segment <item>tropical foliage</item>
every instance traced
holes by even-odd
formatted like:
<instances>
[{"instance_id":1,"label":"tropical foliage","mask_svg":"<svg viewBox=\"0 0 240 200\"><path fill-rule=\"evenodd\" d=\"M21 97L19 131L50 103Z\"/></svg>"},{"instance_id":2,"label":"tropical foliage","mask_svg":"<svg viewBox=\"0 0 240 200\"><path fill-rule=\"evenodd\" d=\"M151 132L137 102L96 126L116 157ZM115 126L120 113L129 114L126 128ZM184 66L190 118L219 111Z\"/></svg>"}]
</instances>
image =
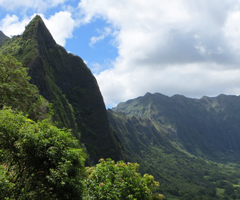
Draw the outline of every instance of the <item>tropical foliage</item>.
<instances>
[{"instance_id":1,"label":"tropical foliage","mask_svg":"<svg viewBox=\"0 0 240 200\"><path fill-rule=\"evenodd\" d=\"M95 167L87 168L87 172L90 173L87 179L84 164L86 155L80 147L79 141L73 137L71 130L57 128L46 118L47 114L47 101L39 95L38 89L33 85L29 84L30 79L27 75L27 69L23 67L17 60L12 57L0 54L0 94L2 98L0 100L1 105L0 114L0 199L10 200L11 199L34 199L39 200L43 199L50 200L56 199L60 200L75 199L149 199L162 199L164 195L152 195L152 190L158 187L159 183L154 180L153 176L145 174L143 177L137 172L138 164L124 163L123 161L116 163L110 159L106 161L102 159L100 164Z\"/></svg>"},{"instance_id":2,"label":"tropical foliage","mask_svg":"<svg viewBox=\"0 0 240 200\"><path fill-rule=\"evenodd\" d=\"M47 118L48 103L43 97L39 95L39 92L36 86L29 83L30 78L27 74L27 68L23 68L21 63L18 62L13 56L0 54L0 97L1 95L0 102L0 108L3 108L3 106L9 106L16 110L22 111L27 114L31 118L35 120Z\"/></svg>"},{"instance_id":3,"label":"tropical foliage","mask_svg":"<svg viewBox=\"0 0 240 200\"><path fill-rule=\"evenodd\" d=\"M160 194L153 195L152 192L155 189L159 187L159 183L155 181L153 176L146 174L142 177L140 173L137 172L139 165L136 163L127 163L127 164L122 161L116 163L110 159L105 160L100 158L100 163L93 167L87 168L88 177L85 181L85 200L95 199L104 200L104 199L113 200L119 199L120 200L135 200L139 199L143 200L156 199L162 200L164 196Z\"/></svg>"},{"instance_id":4,"label":"tropical foliage","mask_svg":"<svg viewBox=\"0 0 240 200\"><path fill-rule=\"evenodd\" d=\"M4 109L0 111L0 143L1 155L0 162L2 165L2 173L0 179L0 195L2 200L7 197L11 199L80 199L83 187L81 181L83 179L84 171L84 162L85 154L79 146L78 141L73 137L69 131L59 129L46 122L35 122L27 118L21 113L17 113L9 109Z\"/></svg>"}]
</instances>

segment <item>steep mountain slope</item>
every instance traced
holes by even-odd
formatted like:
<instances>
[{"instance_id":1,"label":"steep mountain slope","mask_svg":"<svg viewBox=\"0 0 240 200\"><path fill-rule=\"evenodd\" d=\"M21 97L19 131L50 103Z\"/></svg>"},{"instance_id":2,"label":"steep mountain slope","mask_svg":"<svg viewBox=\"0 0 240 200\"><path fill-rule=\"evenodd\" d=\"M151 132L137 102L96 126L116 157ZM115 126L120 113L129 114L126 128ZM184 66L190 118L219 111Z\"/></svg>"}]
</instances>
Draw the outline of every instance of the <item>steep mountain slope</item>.
<instances>
[{"instance_id":1,"label":"steep mountain slope","mask_svg":"<svg viewBox=\"0 0 240 200\"><path fill-rule=\"evenodd\" d=\"M90 162L97 162L100 157L110 157L117 160L122 157L120 142L114 131L110 130L104 102L97 83L94 77L89 69L80 57L67 53L65 49L56 43L42 20L40 16L36 16L28 25L22 35L16 36L9 40L2 45L0 52L5 53L9 53L17 58L24 66L29 68L29 74L31 77L31 83L36 85L40 91L41 95L53 104L54 116L54 120L58 123L58 127L64 127L72 129L74 135L79 139L81 134L81 142L84 143L90 155Z\"/></svg>"},{"instance_id":2,"label":"steep mountain slope","mask_svg":"<svg viewBox=\"0 0 240 200\"><path fill-rule=\"evenodd\" d=\"M1 30L0 33L0 43L1 45L4 41L4 40L8 38Z\"/></svg>"},{"instance_id":3,"label":"steep mountain slope","mask_svg":"<svg viewBox=\"0 0 240 200\"><path fill-rule=\"evenodd\" d=\"M173 97L168 97L158 93L154 94L147 93L145 96L132 100L130 100L125 103L121 103L115 108L112 110L124 112L129 116L133 116L140 117L151 120L151 121L157 130L165 130L165 134L174 145L192 154L206 158L216 160L233 157L233 159L239 156L240 150L239 141L240 143L240 97L234 96L218 95L220 96L214 98L204 97L200 99L193 99L178 95L174 95Z\"/></svg>"},{"instance_id":4,"label":"steep mountain slope","mask_svg":"<svg viewBox=\"0 0 240 200\"><path fill-rule=\"evenodd\" d=\"M163 133L159 132L152 124L150 120L146 119L141 119L143 118L133 116L128 118L124 113L120 112L114 112L109 109L108 114L109 121L114 129L118 131L118 136L122 142L126 153L129 156L138 157L142 160L146 153L145 149L153 147L159 147L164 150L171 151L176 151L176 150Z\"/></svg>"}]
</instances>

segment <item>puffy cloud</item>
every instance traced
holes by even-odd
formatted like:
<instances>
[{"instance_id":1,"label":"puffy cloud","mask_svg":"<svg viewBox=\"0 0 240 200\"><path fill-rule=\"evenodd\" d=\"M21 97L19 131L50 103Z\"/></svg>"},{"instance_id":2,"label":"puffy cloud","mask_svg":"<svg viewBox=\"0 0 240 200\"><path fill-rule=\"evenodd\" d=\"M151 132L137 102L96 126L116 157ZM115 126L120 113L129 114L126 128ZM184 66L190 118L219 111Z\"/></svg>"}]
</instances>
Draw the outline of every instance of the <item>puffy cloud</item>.
<instances>
[{"instance_id":1,"label":"puffy cloud","mask_svg":"<svg viewBox=\"0 0 240 200\"><path fill-rule=\"evenodd\" d=\"M0 21L0 31L1 29L4 33L5 34L9 36L14 35L20 34L24 31L25 27L29 22L30 20L29 18L25 18L21 21L19 21L19 18L15 15L10 16L8 13L5 18Z\"/></svg>"},{"instance_id":2,"label":"puffy cloud","mask_svg":"<svg viewBox=\"0 0 240 200\"><path fill-rule=\"evenodd\" d=\"M168 68L162 70L158 69L152 70L146 70L142 68L138 69L135 68L133 72L121 72L117 69L106 70L96 77L100 85L103 90L103 95L108 106L113 106L120 101L125 101L132 98L143 95L147 92L153 93L158 92L171 96L175 94L183 94L187 96L199 98L204 95L215 96L222 93L229 94L240 94L239 79L240 73L240 69L231 70L223 69L222 71L218 70L213 70L218 66L214 63L205 63L204 70L201 64L190 64L181 66L177 65L172 65Z\"/></svg>"},{"instance_id":3,"label":"puffy cloud","mask_svg":"<svg viewBox=\"0 0 240 200\"><path fill-rule=\"evenodd\" d=\"M240 48L240 29L239 25L240 21L240 10L236 10L234 11L229 13L226 19L225 26L224 25L223 30L228 41L229 41L229 45L231 45L231 46L234 50L239 52Z\"/></svg>"},{"instance_id":4,"label":"puffy cloud","mask_svg":"<svg viewBox=\"0 0 240 200\"><path fill-rule=\"evenodd\" d=\"M74 19L72 19L71 15L72 14L67 11L61 11L57 13L56 12L54 16L52 16L48 19L43 19L46 25L53 36L57 43L63 46L65 45L66 41L67 38L71 38L72 37L72 33L74 29L75 23Z\"/></svg>"},{"instance_id":5,"label":"puffy cloud","mask_svg":"<svg viewBox=\"0 0 240 200\"><path fill-rule=\"evenodd\" d=\"M119 102L142 95L147 92L160 92L168 95L172 95L176 93L194 97L200 97L204 95L216 95L220 93L233 94L240 94L240 82L238 77L240 74L239 66L240 62L238 54L240 37L240 29L237 28L240 21L240 2L237 0L214 0L210 1L204 0L199 1L185 0L171 0L158 2L158 0L133 0L129 1L125 0L120 1L116 0L83 0L78 4L82 17L81 23L89 23L97 18L101 18L111 24L113 29L118 30L115 38L119 55L113 63L113 68L103 71L96 76L107 105L112 106Z\"/></svg>"},{"instance_id":6,"label":"puffy cloud","mask_svg":"<svg viewBox=\"0 0 240 200\"><path fill-rule=\"evenodd\" d=\"M62 4L68 0L19 0L1 0L0 3L0 7L5 8L3 9L11 11L23 8L24 10L29 9L33 9L37 11L37 12L41 12L46 10L48 8L57 6L60 4Z\"/></svg>"},{"instance_id":7,"label":"puffy cloud","mask_svg":"<svg viewBox=\"0 0 240 200\"><path fill-rule=\"evenodd\" d=\"M57 43L63 46L65 45L66 41L67 38L71 38L73 30L74 30L75 22L72 18L70 13L67 11L61 11L57 13L56 13L48 19L45 18L43 14L40 14L46 25L50 31ZM0 21L0 30L2 30L6 35L10 36L10 34L12 35L16 35L20 34L25 30L25 26L33 19L36 14L35 14L30 17L26 17L22 20L20 21L18 17L15 15L9 16L11 15L6 15L6 17Z\"/></svg>"}]
</instances>

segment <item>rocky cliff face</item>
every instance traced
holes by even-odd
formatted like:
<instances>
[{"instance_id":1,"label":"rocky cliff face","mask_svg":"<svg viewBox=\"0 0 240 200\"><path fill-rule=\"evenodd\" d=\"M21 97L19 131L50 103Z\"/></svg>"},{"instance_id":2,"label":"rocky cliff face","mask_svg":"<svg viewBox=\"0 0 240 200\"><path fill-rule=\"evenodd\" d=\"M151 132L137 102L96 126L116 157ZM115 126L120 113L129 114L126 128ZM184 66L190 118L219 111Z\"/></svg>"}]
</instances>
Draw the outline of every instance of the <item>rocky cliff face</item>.
<instances>
[{"instance_id":1,"label":"rocky cliff face","mask_svg":"<svg viewBox=\"0 0 240 200\"><path fill-rule=\"evenodd\" d=\"M84 143L90 155L91 162L95 162L102 157L110 157L117 160L122 159L121 149L116 133L110 130L104 102L96 80L89 69L80 57L67 53L65 49L56 43L42 20L40 16L36 16L25 29L24 33L20 36L16 36L2 46L1 51L6 53L10 53L21 61L25 67L29 67L29 74L31 77L31 83L36 85L39 88L41 95L53 104L54 115L54 119L58 124L59 127L64 127L72 129L74 135Z\"/></svg>"}]
</instances>

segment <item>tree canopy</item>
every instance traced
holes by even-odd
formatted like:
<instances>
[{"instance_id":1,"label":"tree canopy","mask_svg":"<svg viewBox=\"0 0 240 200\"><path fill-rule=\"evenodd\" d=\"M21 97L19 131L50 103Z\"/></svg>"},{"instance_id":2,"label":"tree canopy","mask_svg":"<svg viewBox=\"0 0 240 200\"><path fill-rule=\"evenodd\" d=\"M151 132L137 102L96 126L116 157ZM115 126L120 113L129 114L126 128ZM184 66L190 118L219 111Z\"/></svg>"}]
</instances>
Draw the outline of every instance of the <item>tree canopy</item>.
<instances>
[{"instance_id":1,"label":"tree canopy","mask_svg":"<svg viewBox=\"0 0 240 200\"><path fill-rule=\"evenodd\" d=\"M0 110L0 146L1 152L0 163L2 163L0 181L0 196L2 200L7 197L15 199L81 199L82 189L83 189L81 180L83 179L84 173L84 166L85 154L79 146L79 142L75 139L73 137L69 131L59 129L46 122L35 122L27 118L21 113L17 113L8 109Z\"/></svg>"},{"instance_id":2,"label":"tree canopy","mask_svg":"<svg viewBox=\"0 0 240 200\"><path fill-rule=\"evenodd\" d=\"M10 55L6 55L0 54L0 97L1 95L0 102L0 108L3 108L3 106L9 106L13 108L11 109L22 111L30 116L29 117L35 120L41 119L46 117L47 109L48 102L39 94L38 88L34 85L29 83L30 78L27 73L28 69L23 67L21 63L18 62L15 58Z\"/></svg>"},{"instance_id":3,"label":"tree canopy","mask_svg":"<svg viewBox=\"0 0 240 200\"><path fill-rule=\"evenodd\" d=\"M95 166L87 168L88 177L85 181L85 191L84 200L97 199L102 200L117 200L115 199L124 200L135 200L140 199L142 200L159 199L159 200L164 199L164 196L160 194L153 195L152 191L158 187L159 183L155 181L153 176L146 174L142 177L140 173L137 172L139 165L136 163L124 163L123 161L119 161L116 163L110 159L105 160L100 158L100 163Z\"/></svg>"}]
</instances>

